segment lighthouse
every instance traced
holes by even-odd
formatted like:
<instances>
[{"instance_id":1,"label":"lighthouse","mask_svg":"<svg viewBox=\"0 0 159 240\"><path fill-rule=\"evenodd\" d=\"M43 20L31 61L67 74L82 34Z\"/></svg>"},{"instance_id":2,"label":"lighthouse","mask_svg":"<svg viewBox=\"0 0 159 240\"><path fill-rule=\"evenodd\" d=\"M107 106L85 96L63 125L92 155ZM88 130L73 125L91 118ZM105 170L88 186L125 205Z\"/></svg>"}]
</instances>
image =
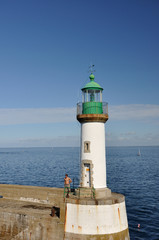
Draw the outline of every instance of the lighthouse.
<instances>
[{"instance_id":1,"label":"lighthouse","mask_svg":"<svg viewBox=\"0 0 159 240\"><path fill-rule=\"evenodd\" d=\"M105 123L108 119L108 104L102 101L102 96L103 88L94 80L95 76L91 73L90 77L90 82L85 85L82 89L82 103L77 104L77 119L81 124L81 165L80 182L80 186L84 188L95 188L96 198L103 196L103 198L106 194L110 194L110 190L107 189L106 172L106 164L105 141Z\"/></svg>"},{"instance_id":2,"label":"lighthouse","mask_svg":"<svg viewBox=\"0 0 159 240\"><path fill-rule=\"evenodd\" d=\"M114 193L107 187L106 168L105 124L108 119L108 105L102 98L103 88L95 81L95 77L91 71L88 82L82 89L82 101L77 104L77 119L80 123L81 127L81 143L80 160L81 164L80 171L80 179L79 188L75 190L75 195L65 198L65 215L64 236L64 240L130 240L128 226L127 215L126 211L125 198L122 194Z\"/></svg>"}]
</instances>

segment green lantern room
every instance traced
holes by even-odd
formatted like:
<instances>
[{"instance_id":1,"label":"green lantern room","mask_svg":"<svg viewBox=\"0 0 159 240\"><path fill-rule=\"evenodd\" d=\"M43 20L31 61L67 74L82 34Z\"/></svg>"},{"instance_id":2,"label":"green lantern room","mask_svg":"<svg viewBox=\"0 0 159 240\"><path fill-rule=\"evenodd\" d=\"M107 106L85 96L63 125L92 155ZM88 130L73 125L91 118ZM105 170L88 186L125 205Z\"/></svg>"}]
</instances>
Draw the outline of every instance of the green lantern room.
<instances>
[{"instance_id":1,"label":"green lantern room","mask_svg":"<svg viewBox=\"0 0 159 240\"><path fill-rule=\"evenodd\" d=\"M85 85L83 89L82 87L82 114L103 114L102 99L102 93L103 89L99 84L94 81L94 77L95 78L93 74L92 74L88 77L90 78L90 82Z\"/></svg>"}]
</instances>

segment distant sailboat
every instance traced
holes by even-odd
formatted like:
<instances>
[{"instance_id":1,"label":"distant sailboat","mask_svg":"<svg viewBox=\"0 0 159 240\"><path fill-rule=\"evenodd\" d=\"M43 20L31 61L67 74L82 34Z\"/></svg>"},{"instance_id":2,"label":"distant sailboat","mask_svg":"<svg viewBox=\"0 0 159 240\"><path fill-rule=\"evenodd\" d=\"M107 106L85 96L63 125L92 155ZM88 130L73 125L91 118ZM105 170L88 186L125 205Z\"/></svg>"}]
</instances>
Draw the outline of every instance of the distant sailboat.
<instances>
[{"instance_id":1,"label":"distant sailboat","mask_svg":"<svg viewBox=\"0 0 159 240\"><path fill-rule=\"evenodd\" d=\"M54 148L55 147L51 147L51 152L53 152Z\"/></svg>"},{"instance_id":2,"label":"distant sailboat","mask_svg":"<svg viewBox=\"0 0 159 240\"><path fill-rule=\"evenodd\" d=\"M140 148L137 155L138 156L140 156L141 155Z\"/></svg>"}]
</instances>

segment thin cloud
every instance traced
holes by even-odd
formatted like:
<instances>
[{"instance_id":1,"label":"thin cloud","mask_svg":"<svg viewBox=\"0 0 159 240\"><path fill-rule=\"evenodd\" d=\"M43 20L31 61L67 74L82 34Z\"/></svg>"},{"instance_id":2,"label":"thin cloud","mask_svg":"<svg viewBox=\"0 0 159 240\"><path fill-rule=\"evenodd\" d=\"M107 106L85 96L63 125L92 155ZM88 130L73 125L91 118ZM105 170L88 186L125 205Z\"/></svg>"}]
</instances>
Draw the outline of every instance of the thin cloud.
<instances>
[{"instance_id":1,"label":"thin cloud","mask_svg":"<svg viewBox=\"0 0 159 240\"><path fill-rule=\"evenodd\" d=\"M76 109L74 108L29 108L27 109L0 109L0 125L7 125L30 124L42 124L60 122L72 122L76 121ZM129 104L131 105L127 105L109 106L109 114L110 120L116 120L114 121L125 120L141 120L154 119L159 118L159 105L154 105L134 104Z\"/></svg>"},{"instance_id":2,"label":"thin cloud","mask_svg":"<svg viewBox=\"0 0 159 240\"><path fill-rule=\"evenodd\" d=\"M59 137L49 138L46 137L42 138L36 138L32 137L28 138L13 139L7 140L9 141L0 140L0 147L37 147L73 147L80 146L80 140L79 136L57 136Z\"/></svg>"},{"instance_id":3,"label":"thin cloud","mask_svg":"<svg viewBox=\"0 0 159 240\"><path fill-rule=\"evenodd\" d=\"M109 109L109 115L111 120L143 120L159 118L159 105L141 104L128 104L130 105L126 105L110 106Z\"/></svg>"},{"instance_id":4,"label":"thin cloud","mask_svg":"<svg viewBox=\"0 0 159 240\"><path fill-rule=\"evenodd\" d=\"M131 135L129 136L125 134L124 136L124 133L122 137L122 135L112 135L107 137L106 142L107 146L159 146L159 134L155 134L148 133L141 135L142 136L135 134L137 135Z\"/></svg>"},{"instance_id":5,"label":"thin cloud","mask_svg":"<svg viewBox=\"0 0 159 240\"><path fill-rule=\"evenodd\" d=\"M41 124L46 123L65 122L71 122L75 121L75 108L33 108L31 109L0 109L0 125L6 125L25 124Z\"/></svg>"}]
</instances>

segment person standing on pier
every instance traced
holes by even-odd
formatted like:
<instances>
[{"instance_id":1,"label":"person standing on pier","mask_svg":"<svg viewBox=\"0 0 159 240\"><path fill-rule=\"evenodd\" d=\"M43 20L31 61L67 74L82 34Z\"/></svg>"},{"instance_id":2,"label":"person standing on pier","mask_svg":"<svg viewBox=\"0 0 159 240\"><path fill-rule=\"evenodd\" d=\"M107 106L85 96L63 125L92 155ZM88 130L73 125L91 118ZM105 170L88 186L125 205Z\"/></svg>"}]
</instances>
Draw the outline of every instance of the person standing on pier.
<instances>
[{"instance_id":1,"label":"person standing on pier","mask_svg":"<svg viewBox=\"0 0 159 240\"><path fill-rule=\"evenodd\" d=\"M69 197L70 185L70 184L72 181L68 176L68 174L65 174L64 183L64 187L66 191L67 189L67 193L66 197L68 198Z\"/></svg>"}]
</instances>

